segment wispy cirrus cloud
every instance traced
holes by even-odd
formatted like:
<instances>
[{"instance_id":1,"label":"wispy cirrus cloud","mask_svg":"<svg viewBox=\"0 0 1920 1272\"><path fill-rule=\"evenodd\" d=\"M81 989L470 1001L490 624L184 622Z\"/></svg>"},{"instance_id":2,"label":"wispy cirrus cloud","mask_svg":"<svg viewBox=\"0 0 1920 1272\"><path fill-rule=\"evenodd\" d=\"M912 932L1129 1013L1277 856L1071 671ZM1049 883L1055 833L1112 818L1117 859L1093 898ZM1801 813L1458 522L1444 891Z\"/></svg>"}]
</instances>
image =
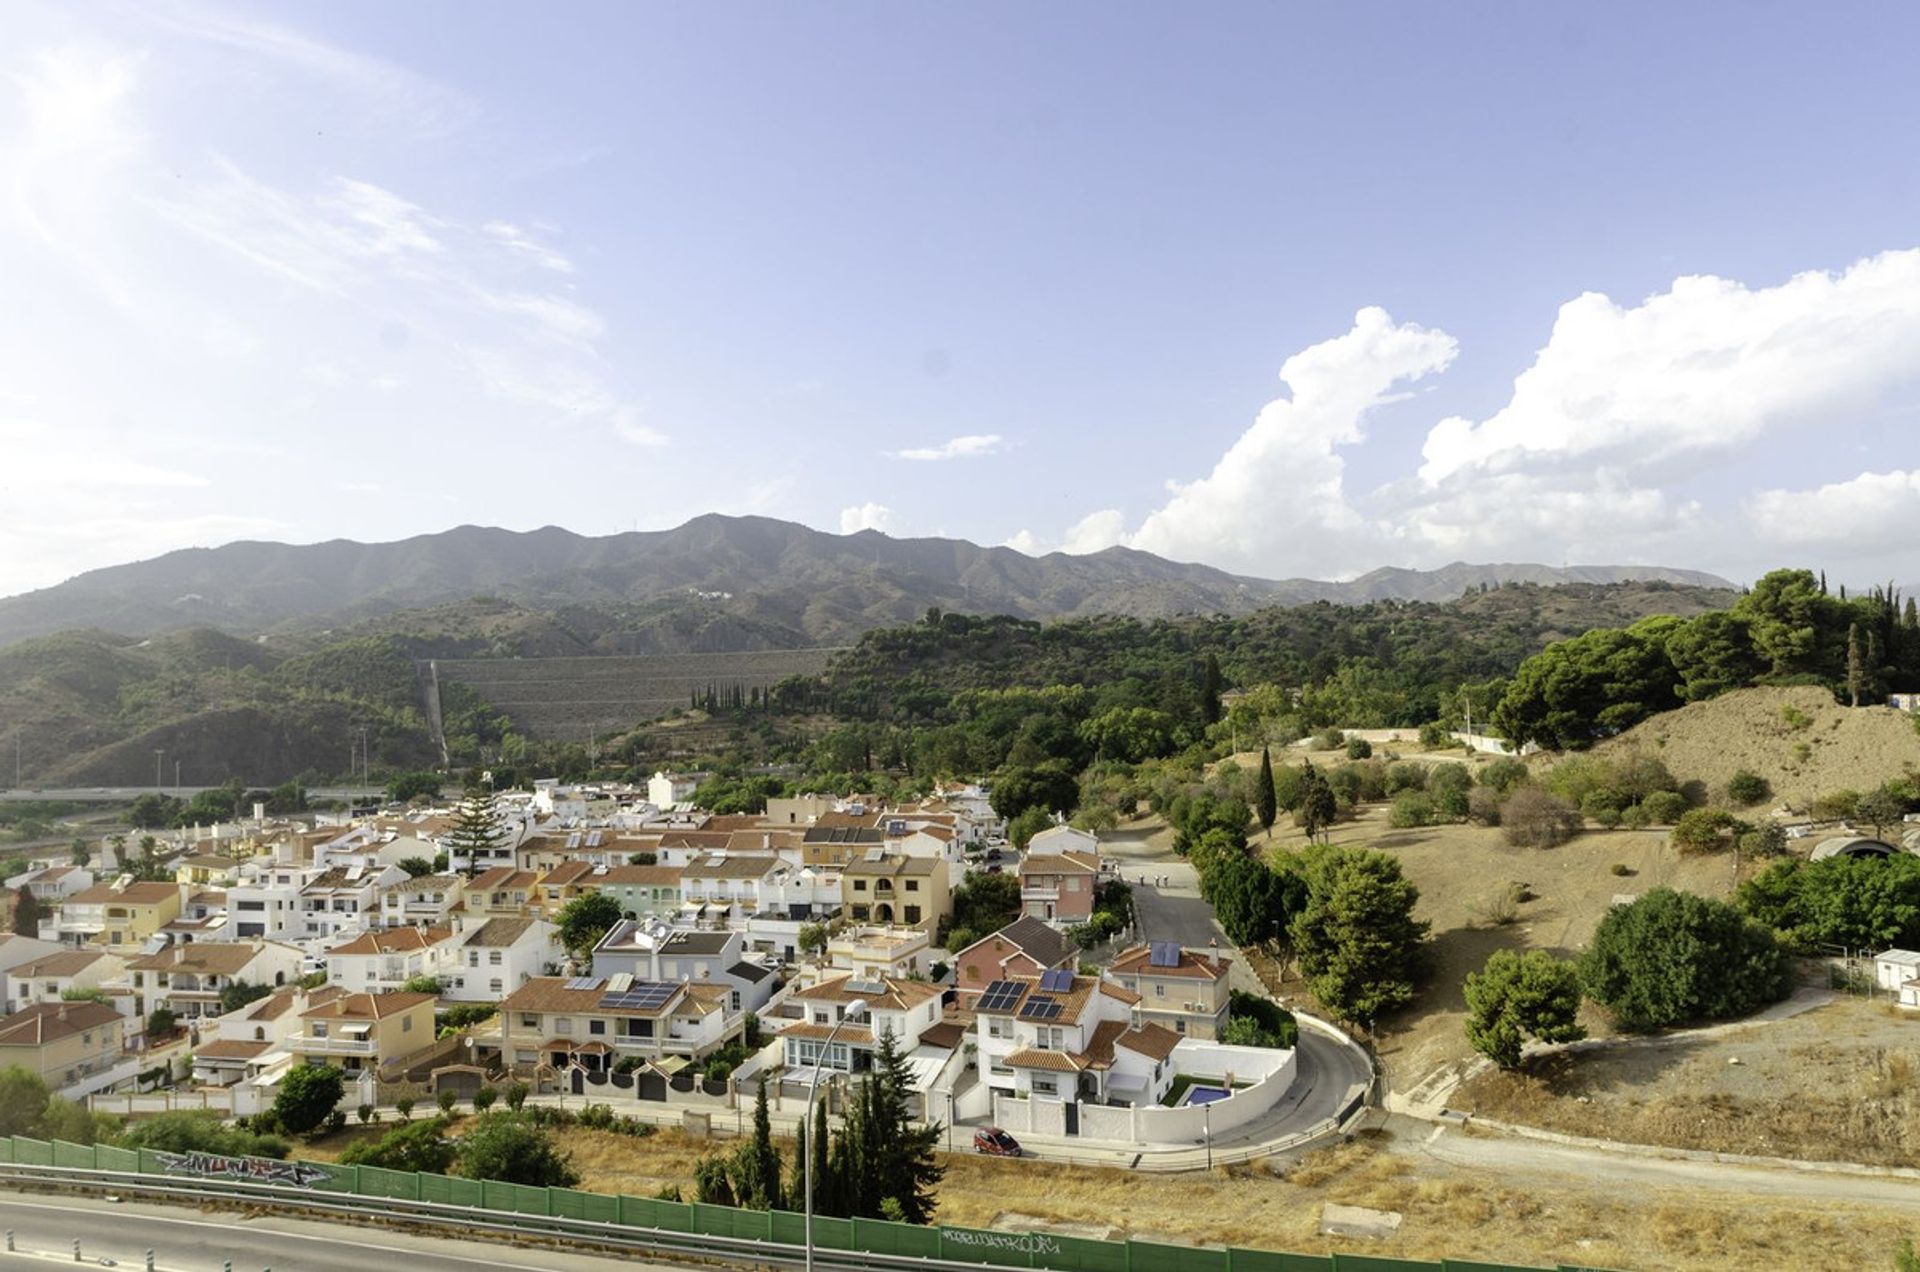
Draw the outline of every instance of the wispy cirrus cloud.
<instances>
[{"instance_id":1,"label":"wispy cirrus cloud","mask_svg":"<svg viewBox=\"0 0 1920 1272\"><path fill-rule=\"evenodd\" d=\"M910 461L935 462L982 457L999 453L1006 448L1005 439L997 434L960 435L935 446L912 448L884 453L893 458Z\"/></svg>"}]
</instances>

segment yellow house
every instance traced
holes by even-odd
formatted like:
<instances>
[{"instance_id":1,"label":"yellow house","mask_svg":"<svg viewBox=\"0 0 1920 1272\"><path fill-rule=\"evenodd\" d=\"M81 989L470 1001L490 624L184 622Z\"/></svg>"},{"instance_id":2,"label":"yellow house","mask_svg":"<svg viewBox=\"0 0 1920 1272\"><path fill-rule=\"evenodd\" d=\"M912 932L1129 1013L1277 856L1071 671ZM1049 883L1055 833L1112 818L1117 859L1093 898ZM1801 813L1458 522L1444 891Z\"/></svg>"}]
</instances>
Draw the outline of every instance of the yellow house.
<instances>
[{"instance_id":1,"label":"yellow house","mask_svg":"<svg viewBox=\"0 0 1920 1272\"><path fill-rule=\"evenodd\" d=\"M855 923L915 927L932 934L951 909L947 863L939 858L906 856L875 848L842 868L842 898L848 917Z\"/></svg>"},{"instance_id":2,"label":"yellow house","mask_svg":"<svg viewBox=\"0 0 1920 1272\"><path fill-rule=\"evenodd\" d=\"M40 1076L47 1086L56 1090L72 1085L90 1075L110 1068L121 1059L123 1046L123 1019L115 1008L102 1003L81 1001L37 1004L0 1020L0 1068L16 1064Z\"/></svg>"},{"instance_id":3,"label":"yellow house","mask_svg":"<svg viewBox=\"0 0 1920 1272\"><path fill-rule=\"evenodd\" d=\"M212 854L197 854L181 858L175 862L175 882L201 888L227 885L233 881L238 863L233 858Z\"/></svg>"},{"instance_id":4,"label":"yellow house","mask_svg":"<svg viewBox=\"0 0 1920 1272\"><path fill-rule=\"evenodd\" d=\"M179 917L183 903L183 888L176 883L153 883L101 884L72 895L62 903L56 926L63 941L76 944L87 943L111 946L139 946L160 929Z\"/></svg>"},{"instance_id":5,"label":"yellow house","mask_svg":"<svg viewBox=\"0 0 1920 1272\"><path fill-rule=\"evenodd\" d=\"M423 992L344 993L302 1013L302 1031L287 1040L287 1049L301 1062L332 1065L351 1073L378 1068L432 1045L435 1041L434 1015L435 995Z\"/></svg>"}]
</instances>

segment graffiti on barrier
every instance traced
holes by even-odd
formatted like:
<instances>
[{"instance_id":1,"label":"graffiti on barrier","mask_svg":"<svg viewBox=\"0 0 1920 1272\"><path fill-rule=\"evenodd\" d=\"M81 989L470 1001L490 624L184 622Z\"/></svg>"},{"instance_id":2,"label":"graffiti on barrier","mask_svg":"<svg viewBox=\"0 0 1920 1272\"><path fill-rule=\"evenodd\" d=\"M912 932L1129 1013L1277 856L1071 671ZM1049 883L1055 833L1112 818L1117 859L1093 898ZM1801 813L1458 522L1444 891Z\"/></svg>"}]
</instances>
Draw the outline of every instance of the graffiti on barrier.
<instances>
[{"instance_id":1,"label":"graffiti on barrier","mask_svg":"<svg viewBox=\"0 0 1920 1272\"><path fill-rule=\"evenodd\" d=\"M995 1249L1024 1254L1055 1255L1062 1253L1062 1249L1056 1241L1042 1234L1015 1234L953 1229L942 1229L943 1240L967 1246Z\"/></svg>"},{"instance_id":2,"label":"graffiti on barrier","mask_svg":"<svg viewBox=\"0 0 1920 1272\"><path fill-rule=\"evenodd\" d=\"M331 1174L323 1168L306 1163L224 1156L201 1152L179 1153L155 1153L165 1172L202 1178L220 1178L306 1187L331 1178Z\"/></svg>"}]
</instances>

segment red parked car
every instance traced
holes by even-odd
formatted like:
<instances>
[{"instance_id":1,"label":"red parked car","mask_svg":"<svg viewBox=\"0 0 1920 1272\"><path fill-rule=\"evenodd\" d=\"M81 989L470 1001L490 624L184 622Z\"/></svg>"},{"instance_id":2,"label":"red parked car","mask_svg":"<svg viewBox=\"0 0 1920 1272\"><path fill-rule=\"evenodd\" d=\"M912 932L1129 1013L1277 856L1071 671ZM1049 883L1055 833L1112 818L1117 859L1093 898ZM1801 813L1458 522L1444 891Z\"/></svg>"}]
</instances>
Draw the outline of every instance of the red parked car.
<instances>
[{"instance_id":1,"label":"red parked car","mask_svg":"<svg viewBox=\"0 0 1920 1272\"><path fill-rule=\"evenodd\" d=\"M996 1127L988 1127L976 1131L973 1138L974 1149L978 1152L990 1155L1017 1157L1022 1155L1021 1146L1010 1134Z\"/></svg>"}]
</instances>

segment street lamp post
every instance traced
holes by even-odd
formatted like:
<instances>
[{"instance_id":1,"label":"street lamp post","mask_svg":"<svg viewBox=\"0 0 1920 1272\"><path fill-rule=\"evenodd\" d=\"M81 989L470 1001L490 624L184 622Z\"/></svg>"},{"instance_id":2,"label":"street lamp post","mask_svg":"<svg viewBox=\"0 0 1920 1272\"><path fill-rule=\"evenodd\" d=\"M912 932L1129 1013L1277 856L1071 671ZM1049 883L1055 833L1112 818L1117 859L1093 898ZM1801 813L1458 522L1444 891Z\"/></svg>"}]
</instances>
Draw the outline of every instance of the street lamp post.
<instances>
[{"instance_id":1,"label":"street lamp post","mask_svg":"<svg viewBox=\"0 0 1920 1272\"><path fill-rule=\"evenodd\" d=\"M866 1003L860 999L855 999L845 1005L840 1018L830 1030L815 1063L802 1124L808 1138L804 1149L805 1161L803 1166L804 1216L804 1267L807 1272L813 1272L814 1264L813 1229L813 1183L812 1162L817 1150L810 1138L817 1133L811 1116L818 1088L821 1069L830 1052L831 1045L841 1028L852 1018L866 1013Z\"/></svg>"},{"instance_id":2,"label":"street lamp post","mask_svg":"<svg viewBox=\"0 0 1920 1272\"><path fill-rule=\"evenodd\" d=\"M1203 1104L1203 1117L1204 1135L1206 1147L1206 1169L1211 1173L1212 1165L1210 1119L1211 1101Z\"/></svg>"}]
</instances>

